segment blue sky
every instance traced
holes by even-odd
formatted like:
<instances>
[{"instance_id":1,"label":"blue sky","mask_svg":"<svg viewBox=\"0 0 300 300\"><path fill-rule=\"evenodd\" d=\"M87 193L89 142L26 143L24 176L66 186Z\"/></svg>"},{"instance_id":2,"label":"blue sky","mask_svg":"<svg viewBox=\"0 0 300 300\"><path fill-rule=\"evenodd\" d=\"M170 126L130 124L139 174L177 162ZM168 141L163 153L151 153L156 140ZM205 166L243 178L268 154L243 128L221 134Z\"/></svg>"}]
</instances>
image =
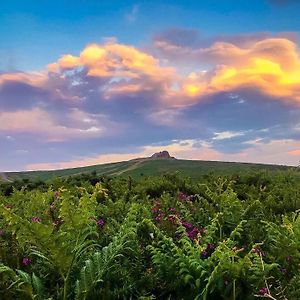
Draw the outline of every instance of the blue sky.
<instances>
[{"instance_id":1,"label":"blue sky","mask_svg":"<svg viewBox=\"0 0 300 300\"><path fill-rule=\"evenodd\" d=\"M299 11L300 7L297 1L264 1L260 0L248 1L220 1L216 0L204 1L98 1L94 0L78 1L16 1L2 1L0 15L0 29L1 39L0 52L4 60L0 67L5 69L9 68L27 70L43 68L48 62L53 60L65 53L78 52L87 44L93 42L100 42L106 37L117 37L120 42L136 45L146 45L154 35L167 28L177 27L198 29L203 35L226 35L242 33L290 31L300 31Z\"/></svg>"},{"instance_id":2,"label":"blue sky","mask_svg":"<svg viewBox=\"0 0 300 300\"><path fill-rule=\"evenodd\" d=\"M295 0L237 1L85 1L3 1L0 5L0 171L68 167L134 158L165 148L180 158L243 161L298 165L300 152L299 91L300 60L299 56L300 2Z\"/></svg>"}]
</instances>

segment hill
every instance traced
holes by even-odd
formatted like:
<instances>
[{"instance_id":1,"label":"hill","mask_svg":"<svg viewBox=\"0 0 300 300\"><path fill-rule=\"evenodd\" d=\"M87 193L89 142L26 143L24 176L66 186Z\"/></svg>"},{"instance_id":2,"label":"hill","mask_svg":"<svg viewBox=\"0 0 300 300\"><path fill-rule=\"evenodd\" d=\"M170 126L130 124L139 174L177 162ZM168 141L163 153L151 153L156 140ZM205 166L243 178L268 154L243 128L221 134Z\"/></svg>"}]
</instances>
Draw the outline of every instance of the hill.
<instances>
[{"instance_id":1,"label":"hill","mask_svg":"<svg viewBox=\"0 0 300 300\"><path fill-rule=\"evenodd\" d=\"M45 180L60 176L62 177L84 173L89 173L94 171L98 174L115 177L116 176L131 176L136 179L146 176L160 175L167 172L172 172L179 171L188 176L194 179L197 179L203 175L213 172L219 174L230 174L253 170L285 170L290 167L285 166L247 163L226 162L214 161L192 160L188 160L165 158L141 158L122 162L102 164L90 166L68 169L45 171L8 172L0 173L0 181L10 181L27 178L33 180Z\"/></svg>"}]
</instances>

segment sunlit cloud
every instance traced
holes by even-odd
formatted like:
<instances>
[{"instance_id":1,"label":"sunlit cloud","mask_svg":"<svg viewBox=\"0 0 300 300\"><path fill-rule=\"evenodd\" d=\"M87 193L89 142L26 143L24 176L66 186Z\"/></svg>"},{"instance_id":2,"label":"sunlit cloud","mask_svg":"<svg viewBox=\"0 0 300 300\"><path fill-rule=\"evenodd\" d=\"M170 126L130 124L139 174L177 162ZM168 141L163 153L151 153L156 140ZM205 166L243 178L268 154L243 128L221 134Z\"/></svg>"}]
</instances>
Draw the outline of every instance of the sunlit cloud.
<instances>
[{"instance_id":1,"label":"sunlit cloud","mask_svg":"<svg viewBox=\"0 0 300 300\"><path fill-rule=\"evenodd\" d=\"M264 39L250 43L243 47L232 43L219 41L206 48L192 48L180 45L174 45L162 40L155 42L155 46L169 59L169 64L165 65L162 58L146 52L135 47L118 43L114 41L101 44L91 44L85 47L78 56L71 54L63 55L58 61L48 65L48 76L46 71L39 74L28 73L0 74L0 84L10 81L23 82L27 84L40 87L52 92L57 98L74 101L79 101L83 100L80 90L94 78L95 81L93 85L105 99L111 99L125 95L139 95L143 93L155 93L156 100L168 107L180 107L197 103L206 97L223 92L233 92L238 89L253 88L276 99L298 103L300 99L300 60L297 46L294 41L283 38L264 38ZM177 58L190 60L194 61L194 69L188 74L183 74L175 62Z\"/></svg>"},{"instance_id":2,"label":"sunlit cloud","mask_svg":"<svg viewBox=\"0 0 300 300\"><path fill-rule=\"evenodd\" d=\"M298 127L300 112L300 63L298 46L295 40L280 36L259 35L214 41L204 46L198 44L190 46L188 39L183 39L184 43L174 43L167 39L155 40L152 47L141 48L120 43L112 37L99 44L89 44L78 53L66 53L39 72L13 72L0 74L0 140L6 150L11 151L13 144L26 137L40 145L59 142L64 147L65 155L63 162L56 166L73 166L117 160L150 154L162 148L162 144L156 147L153 143L165 140L193 140L193 143L184 145L173 142L166 145L172 154L181 158L197 159L257 161L258 151L262 151L262 162L296 164L299 146L288 141L289 147L281 147L281 141L300 139ZM67 149L70 144L79 146L77 155L71 162L67 158ZM99 156L83 155L78 158L79 153L102 146ZM36 158L31 168L53 166L51 161L41 165ZM276 154L272 157L266 152L273 147ZM207 144L196 145L194 140L205 140ZM181 67L184 61L188 61L186 69ZM108 148L112 149L113 156L108 156ZM282 155L275 149L281 149Z\"/></svg>"},{"instance_id":3,"label":"sunlit cloud","mask_svg":"<svg viewBox=\"0 0 300 300\"><path fill-rule=\"evenodd\" d=\"M186 46L173 44L168 41L159 40L154 43L163 55L173 62L179 60L193 61L195 66L201 69L201 65L205 65L209 64L210 70L203 75L184 78L182 80L182 84L187 96L197 96L200 98L207 95L224 91L233 91L240 88L250 87L259 89L260 91L276 98L297 102L300 100L299 85L300 65L299 52L295 42L284 38L265 38L265 39L253 42L245 47L241 47L232 43L224 42L214 42L210 47L204 48L193 48ZM197 69L194 69L192 74L196 74Z\"/></svg>"}]
</instances>

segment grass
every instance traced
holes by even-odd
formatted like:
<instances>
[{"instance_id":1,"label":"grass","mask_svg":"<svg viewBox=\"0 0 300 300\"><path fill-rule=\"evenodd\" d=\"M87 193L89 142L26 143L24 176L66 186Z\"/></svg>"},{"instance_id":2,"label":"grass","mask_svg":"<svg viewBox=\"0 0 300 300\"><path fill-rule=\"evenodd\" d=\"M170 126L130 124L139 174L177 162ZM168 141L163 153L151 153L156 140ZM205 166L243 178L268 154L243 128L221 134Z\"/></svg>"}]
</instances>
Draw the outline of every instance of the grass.
<instances>
[{"instance_id":1,"label":"grass","mask_svg":"<svg viewBox=\"0 0 300 300\"><path fill-rule=\"evenodd\" d=\"M0 181L9 180L18 180L27 178L31 180L47 180L56 177L63 177L85 173L89 173L94 171L98 174L115 177L116 176L130 176L135 179L147 176L160 175L167 172L173 172L178 171L194 179L197 179L203 175L211 172L223 175L253 170L284 170L290 168L286 166L245 163L211 161L193 160L169 159L136 159L132 160L114 163L102 164L77 168L48 171L40 171L12 172L2 173L2 178L0 175Z\"/></svg>"}]
</instances>

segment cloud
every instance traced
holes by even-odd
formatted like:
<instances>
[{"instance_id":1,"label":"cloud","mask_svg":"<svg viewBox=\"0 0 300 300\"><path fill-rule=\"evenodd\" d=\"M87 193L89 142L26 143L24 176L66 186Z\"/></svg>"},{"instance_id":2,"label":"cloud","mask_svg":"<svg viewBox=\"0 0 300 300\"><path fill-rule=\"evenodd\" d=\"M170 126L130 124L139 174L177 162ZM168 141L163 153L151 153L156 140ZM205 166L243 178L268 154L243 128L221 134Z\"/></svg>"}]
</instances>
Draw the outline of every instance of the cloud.
<instances>
[{"instance_id":1,"label":"cloud","mask_svg":"<svg viewBox=\"0 0 300 300\"><path fill-rule=\"evenodd\" d=\"M247 87L258 88L261 92L278 99L287 98L291 101L300 102L299 83L300 66L299 51L296 43L286 38L271 37L252 42L243 47L227 42L218 41L205 48L195 48L171 43L167 40L159 40L155 42L156 47L164 57L171 62L180 61L186 62L188 61L193 62L194 69L189 75L181 80L181 89L187 96L201 98L210 94L227 91L233 91L240 88ZM205 70L201 70L201 66L205 66Z\"/></svg>"},{"instance_id":2,"label":"cloud","mask_svg":"<svg viewBox=\"0 0 300 300\"><path fill-rule=\"evenodd\" d=\"M300 160L299 153L295 152L295 150L300 149L300 141L291 139L283 139L279 140L271 140L267 142L262 141L258 140L250 144L253 146L244 151L244 156L240 161L276 164L291 165L295 166L299 165Z\"/></svg>"},{"instance_id":3,"label":"cloud","mask_svg":"<svg viewBox=\"0 0 300 300\"><path fill-rule=\"evenodd\" d=\"M107 43L102 45L92 44L86 46L79 56L75 56L68 54L63 56L55 63L50 65L50 70L54 70L53 66L59 67L62 70L75 69L73 68L82 67L87 69L87 76L100 77L111 77L131 79L140 78L143 76L149 76L153 78L156 74L158 81L170 76L174 73L174 68L161 67L159 64L159 60L153 56L134 47L117 43Z\"/></svg>"},{"instance_id":4,"label":"cloud","mask_svg":"<svg viewBox=\"0 0 300 300\"><path fill-rule=\"evenodd\" d=\"M154 108L159 106L163 110L194 105L213 95L224 92L233 93L237 90L251 88L280 101L286 101L297 104L300 100L300 61L298 48L295 42L287 38L279 37L249 38L248 42L233 43L221 41L216 41L207 47L201 48L194 48L189 45L185 46L184 42L188 43L189 38L184 39L179 31L179 40L177 44L165 39L156 40L155 45L160 54L154 55L132 46L121 44L113 40L100 44L90 44L85 47L78 56L71 54L65 54L55 62L48 65L48 70L38 74L25 73L7 74L0 74L0 105L2 91L4 100L8 92L13 95L13 91L7 91L11 85L20 88L22 83L29 90L22 94L37 93L36 98L45 98L45 93L51 101L81 103L87 103L88 94L93 93L103 100L112 101L123 98L152 98ZM177 61L191 61L193 65L189 72L182 71ZM161 55L167 58L167 64ZM35 98L31 96L29 101Z\"/></svg>"},{"instance_id":5,"label":"cloud","mask_svg":"<svg viewBox=\"0 0 300 300\"><path fill-rule=\"evenodd\" d=\"M186 119L185 121L184 114L180 109L159 109L148 114L147 119L153 124L171 127L174 128L178 128L189 127L189 124ZM180 122L177 121L180 120Z\"/></svg>"},{"instance_id":6,"label":"cloud","mask_svg":"<svg viewBox=\"0 0 300 300\"><path fill-rule=\"evenodd\" d=\"M242 151L234 154L224 153L213 148L211 144L205 141L197 140L177 140L171 141L167 144L163 145L148 145L141 147L139 151L128 153L123 153L103 154L91 157L78 158L70 161L66 161L55 163L40 163L27 165L27 170L45 170L71 168L115 162L124 161L137 158L149 157L154 153L162 150L163 149L169 151L171 155L172 155L179 159L205 160L220 161L243 162L265 163L269 164L298 165L299 161L294 157L300 155L299 149L292 151L293 147L300 147L300 142L295 140L287 140L273 140L266 142L257 141L249 144L250 146L246 151Z\"/></svg>"},{"instance_id":7,"label":"cloud","mask_svg":"<svg viewBox=\"0 0 300 300\"><path fill-rule=\"evenodd\" d=\"M94 118L95 116L87 114L78 110L75 110L67 117L72 121L70 126L62 123L49 114L49 113L38 108L35 108L31 110L20 110L12 112L0 112L0 132L16 133L33 134L46 137L47 141L62 141L74 138L93 138L105 135L105 128L99 121L99 119ZM106 117L100 116L104 119Z\"/></svg>"},{"instance_id":8,"label":"cloud","mask_svg":"<svg viewBox=\"0 0 300 300\"><path fill-rule=\"evenodd\" d=\"M129 23L135 23L137 19L140 7L138 6L140 5L133 5L131 10L130 12L125 14L125 20Z\"/></svg>"},{"instance_id":9,"label":"cloud","mask_svg":"<svg viewBox=\"0 0 300 300\"><path fill-rule=\"evenodd\" d=\"M181 158L234 159L252 159L256 162L257 149L267 148L270 141L300 140L300 133L297 126L300 116L300 61L297 43L287 35L275 36L263 34L206 39L194 31L186 34L178 29L171 38L166 35L155 41L155 46L144 49L120 43L113 38L99 44L89 44L78 53L66 53L40 72L12 72L0 74L0 126L1 152L12 153L17 149L28 149L32 164L36 164L53 154L53 161L63 161L67 166L82 161L82 163L105 161L122 158L119 153L133 157L155 151L156 143L163 141L194 141L188 147L176 142L158 145L156 149L167 146ZM298 148L296 144L284 150L289 162L295 162ZM278 154L270 159L264 150L266 161L285 162L284 157ZM16 162L23 166L29 163L21 155ZM51 145L58 147L57 154L48 153ZM206 145L196 145L197 141L207 141ZM102 156L113 152L116 156ZM70 162L70 149L74 161ZM280 142L272 145L280 148ZM13 142L5 137L13 137Z\"/></svg>"},{"instance_id":10,"label":"cloud","mask_svg":"<svg viewBox=\"0 0 300 300\"><path fill-rule=\"evenodd\" d=\"M244 134L245 133L241 132L225 131L221 132L217 132L215 133L215 137L211 138L214 140L220 140L229 139L240 136L243 136Z\"/></svg>"}]
</instances>

